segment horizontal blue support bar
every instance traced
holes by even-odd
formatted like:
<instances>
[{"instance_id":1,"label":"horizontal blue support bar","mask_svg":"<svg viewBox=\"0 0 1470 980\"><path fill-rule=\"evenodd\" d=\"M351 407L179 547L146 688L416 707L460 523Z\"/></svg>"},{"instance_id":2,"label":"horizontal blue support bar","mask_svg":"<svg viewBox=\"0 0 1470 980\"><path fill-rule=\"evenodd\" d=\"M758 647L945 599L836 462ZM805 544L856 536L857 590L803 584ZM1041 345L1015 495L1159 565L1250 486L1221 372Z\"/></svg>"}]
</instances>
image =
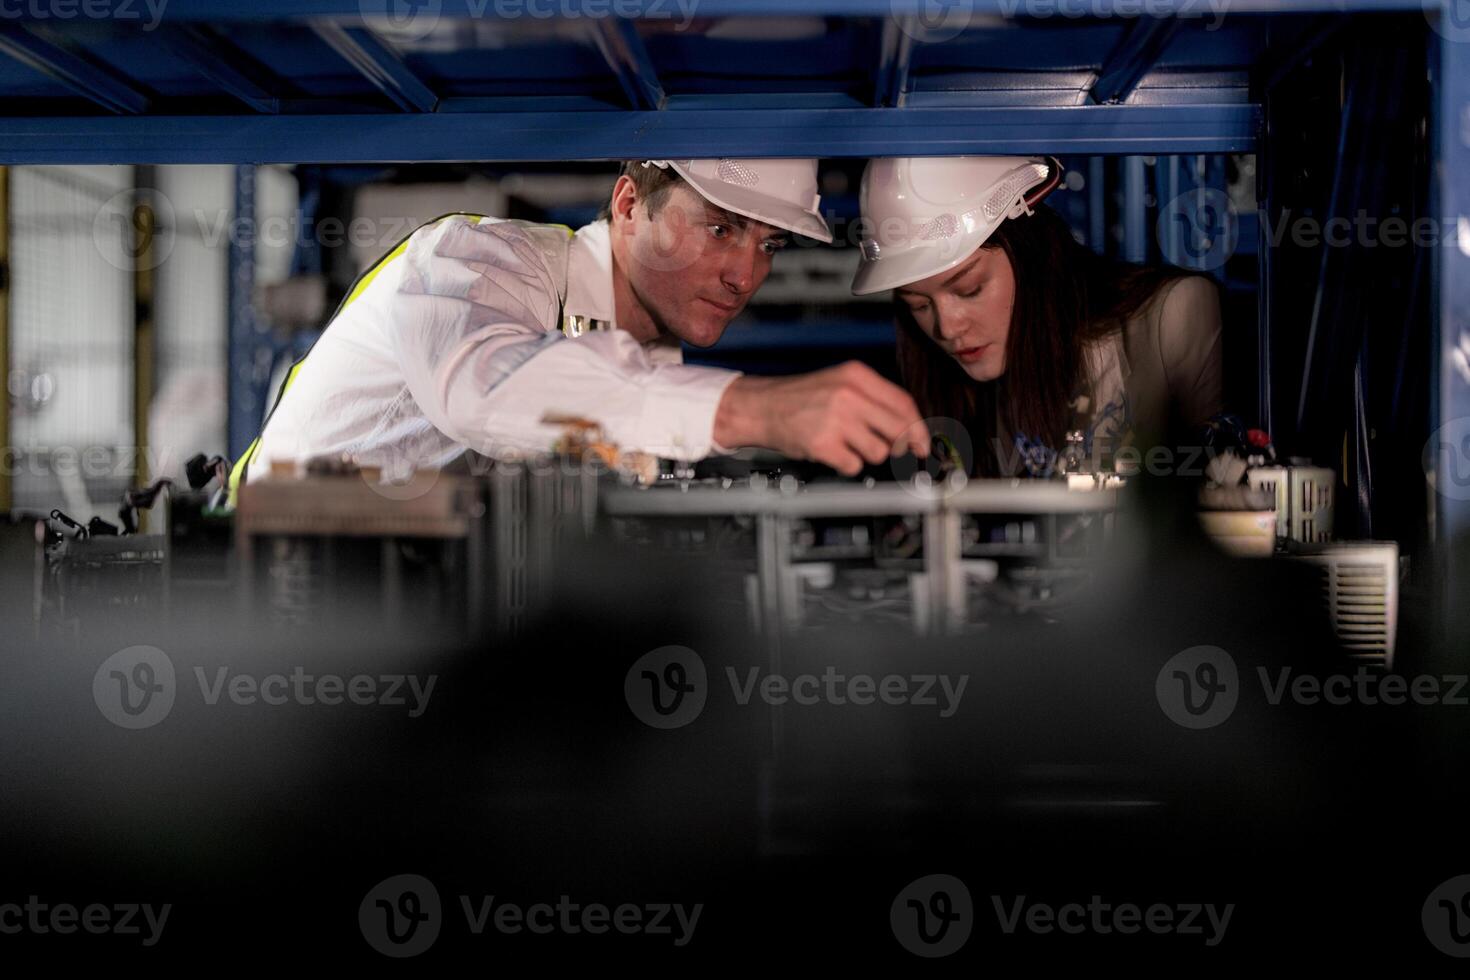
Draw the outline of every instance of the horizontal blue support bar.
<instances>
[{"instance_id":1,"label":"horizontal blue support bar","mask_svg":"<svg viewBox=\"0 0 1470 980\"><path fill-rule=\"evenodd\" d=\"M437 161L565 161L722 156L839 157L975 154L1147 154L1253 152L1261 115L1255 105L1087 106L1064 108L997 108L738 110L617 112L397 114L291 116L0 118L0 164L93 163L265 163Z\"/></svg>"},{"instance_id":2,"label":"horizontal blue support bar","mask_svg":"<svg viewBox=\"0 0 1470 980\"><path fill-rule=\"evenodd\" d=\"M592 18L616 16L666 20L686 25L696 18L740 16L838 16L881 17L934 14L934 0L442 0L414 5L384 0L169 0L165 4L140 0L88 0L87 19L113 19L155 23L156 19L228 21L295 20L326 17L360 21L364 15L387 14L391 8L399 18L510 19ZM1084 15L1130 17L1173 14L1207 19L1245 13L1421 12L1427 4L1447 5L1451 0L1212 0L966 0L955 6L970 17L1014 17L1055 18L1075 22ZM7 17L31 20L56 19L45 4L16 4Z\"/></svg>"}]
</instances>

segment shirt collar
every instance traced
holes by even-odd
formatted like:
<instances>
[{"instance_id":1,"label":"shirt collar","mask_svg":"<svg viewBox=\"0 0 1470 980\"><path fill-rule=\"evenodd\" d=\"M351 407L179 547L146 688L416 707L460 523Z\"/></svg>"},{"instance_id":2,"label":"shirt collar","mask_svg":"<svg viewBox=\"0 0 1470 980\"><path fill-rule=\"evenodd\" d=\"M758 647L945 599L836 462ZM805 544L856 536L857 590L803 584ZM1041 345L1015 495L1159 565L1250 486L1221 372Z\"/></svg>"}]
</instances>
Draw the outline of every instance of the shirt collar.
<instances>
[{"instance_id":1,"label":"shirt collar","mask_svg":"<svg viewBox=\"0 0 1470 980\"><path fill-rule=\"evenodd\" d=\"M611 243L608 222L600 219L578 229L571 242L568 260L568 279L565 312L571 315L582 316L616 325L613 292Z\"/></svg>"},{"instance_id":2,"label":"shirt collar","mask_svg":"<svg viewBox=\"0 0 1470 980\"><path fill-rule=\"evenodd\" d=\"M568 260L568 282L564 313L571 316L585 316L592 320L603 321L616 330L612 272L612 256L609 222L599 219L577 230L570 245ZM644 350L652 363L682 363L682 351L679 345L654 341L643 345Z\"/></svg>"}]
</instances>

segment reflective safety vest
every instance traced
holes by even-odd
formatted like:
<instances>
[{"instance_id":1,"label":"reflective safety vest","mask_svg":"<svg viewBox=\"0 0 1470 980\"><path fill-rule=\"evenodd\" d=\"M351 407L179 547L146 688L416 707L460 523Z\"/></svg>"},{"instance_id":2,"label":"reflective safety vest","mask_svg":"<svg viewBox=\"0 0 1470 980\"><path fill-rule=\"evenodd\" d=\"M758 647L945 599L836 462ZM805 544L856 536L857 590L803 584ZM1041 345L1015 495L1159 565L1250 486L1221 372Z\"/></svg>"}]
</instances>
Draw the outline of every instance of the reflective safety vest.
<instances>
[{"instance_id":1,"label":"reflective safety vest","mask_svg":"<svg viewBox=\"0 0 1470 980\"><path fill-rule=\"evenodd\" d=\"M573 337L602 326L598 321L589 321L586 317L565 315L564 311L567 289L567 268L570 242L575 232L568 226L497 218L464 212L450 212L419 226L358 277L327 323L328 327L360 296L380 273L404 253L413 235L419 231L453 217L468 217L475 225L485 221L512 223L528 231L547 257L558 293L558 319L563 333ZM237 503L238 491L250 464L256 455L265 430L310 353L310 349L289 368L259 434L234 465L229 475L227 507L233 509Z\"/></svg>"}]
</instances>

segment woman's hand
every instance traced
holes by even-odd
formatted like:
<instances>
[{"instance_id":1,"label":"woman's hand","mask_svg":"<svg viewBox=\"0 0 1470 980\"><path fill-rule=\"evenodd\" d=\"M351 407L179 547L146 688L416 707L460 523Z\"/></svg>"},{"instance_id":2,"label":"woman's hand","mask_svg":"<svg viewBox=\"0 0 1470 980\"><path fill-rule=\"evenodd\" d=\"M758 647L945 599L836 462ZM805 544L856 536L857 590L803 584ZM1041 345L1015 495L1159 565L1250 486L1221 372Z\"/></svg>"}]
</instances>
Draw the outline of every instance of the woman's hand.
<instances>
[{"instance_id":1,"label":"woman's hand","mask_svg":"<svg viewBox=\"0 0 1470 980\"><path fill-rule=\"evenodd\" d=\"M809 374L780 378L743 376L728 386L717 410L713 441L727 447L760 446L776 450L791 457L818 461L852 477L867 463L875 464L907 452L927 457L931 437L911 396L862 363L851 361Z\"/></svg>"}]
</instances>

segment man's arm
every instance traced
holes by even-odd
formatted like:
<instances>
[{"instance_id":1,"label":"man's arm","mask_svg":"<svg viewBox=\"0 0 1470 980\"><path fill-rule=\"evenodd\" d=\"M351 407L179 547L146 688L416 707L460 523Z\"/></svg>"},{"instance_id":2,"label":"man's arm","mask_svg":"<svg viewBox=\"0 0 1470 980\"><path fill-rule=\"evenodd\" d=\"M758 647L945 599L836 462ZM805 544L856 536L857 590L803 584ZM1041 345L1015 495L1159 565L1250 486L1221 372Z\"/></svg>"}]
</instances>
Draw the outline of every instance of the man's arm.
<instances>
[{"instance_id":1,"label":"man's arm","mask_svg":"<svg viewBox=\"0 0 1470 980\"><path fill-rule=\"evenodd\" d=\"M547 412L587 417L601 424L609 439L625 448L683 459L701 458L710 452L714 416L724 389L739 376L734 372L677 364L654 364L632 336L617 330L568 339L559 332L557 286L537 245L516 227L448 220L411 240L385 304L389 335L412 395L425 416L449 437L480 452L547 449L562 429L540 422Z\"/></svg>"},{"instance_id":2,"label":"man's arm","mask_svg":"<svg viewBox=\"0 0 1470 980\"><path fill-rule=\"evenodd\" d=\"M633 337L620 329L567 340L559 333L556 286L536 245L516 228L449 220L411 240L386 305L390 334L413 397L431 423L455 440L487 455L507 448L546 449L561 431L539 421L548 412L586 417L600 424L609 439L622 447L687 461L708 456L715 446L760 446L825 463L849 474L907 448L927 454L929 437L908 394L855 361L812 374L786 378L754 378L723 370L679 364L654 364Z\"/></svg>"}]
</instances>

